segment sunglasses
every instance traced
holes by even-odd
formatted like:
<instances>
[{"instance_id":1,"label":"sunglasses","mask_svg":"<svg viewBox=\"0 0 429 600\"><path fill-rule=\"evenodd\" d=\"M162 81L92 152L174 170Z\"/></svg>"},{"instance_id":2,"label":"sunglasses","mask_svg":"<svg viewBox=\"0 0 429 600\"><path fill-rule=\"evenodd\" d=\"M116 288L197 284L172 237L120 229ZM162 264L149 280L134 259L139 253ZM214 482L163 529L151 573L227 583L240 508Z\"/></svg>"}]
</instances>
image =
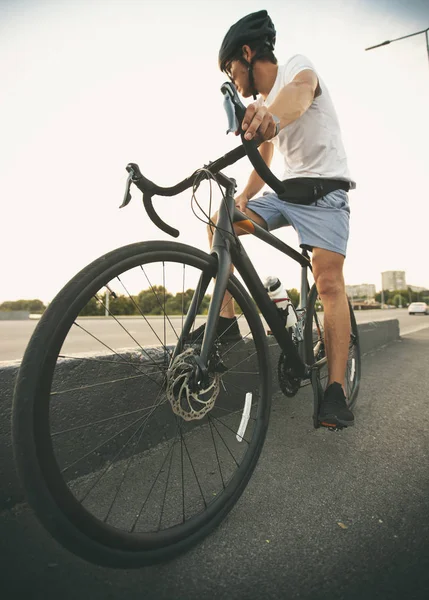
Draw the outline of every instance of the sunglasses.
<instances>
[{"instance_id":1,"label":"sunglasses","mask_svg":"<svg viewBox=\"0 0 429 600\"><path fill-rule=\"evenodd\" d=\"M229 78L230 80L234 79L232 77L232 63L238 60L239 60L241 55L237 55L239 56L235 56L228 61L226 63L224 69L223 69L225 73Z\"/></svg>"}]
</instances>

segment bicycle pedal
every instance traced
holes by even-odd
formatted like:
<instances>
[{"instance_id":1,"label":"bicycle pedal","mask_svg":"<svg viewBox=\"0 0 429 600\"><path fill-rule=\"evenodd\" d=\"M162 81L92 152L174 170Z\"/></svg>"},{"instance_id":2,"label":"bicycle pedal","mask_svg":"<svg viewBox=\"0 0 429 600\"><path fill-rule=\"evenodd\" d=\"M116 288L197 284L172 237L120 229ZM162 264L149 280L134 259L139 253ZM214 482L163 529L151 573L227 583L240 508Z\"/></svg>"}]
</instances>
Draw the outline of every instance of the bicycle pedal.
<instances>
[{"instance_id":1,"label":"bicycle pedal","mask_svg":"<svg viewBox=\"0 0 429 600\"><path fill-rule=\"evenodd\" d=\"M335 431L340 431L347 427L346 425L338 424L330 424L322 421L318 423L320 424L319 425L324 427L331 431L337 432Z\"/></svg>"}]
</instances>

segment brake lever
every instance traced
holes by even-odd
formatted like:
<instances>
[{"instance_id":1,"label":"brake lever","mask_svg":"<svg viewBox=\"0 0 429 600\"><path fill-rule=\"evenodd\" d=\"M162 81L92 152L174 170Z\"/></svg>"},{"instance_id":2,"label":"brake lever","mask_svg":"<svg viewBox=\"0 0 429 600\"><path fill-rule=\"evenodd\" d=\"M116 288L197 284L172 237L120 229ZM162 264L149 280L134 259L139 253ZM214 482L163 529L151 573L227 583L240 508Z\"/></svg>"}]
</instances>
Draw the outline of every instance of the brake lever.
<instances>
[{"instance_id":1,"label":"brake lever","mask_svg":"<svg viewBox=\"0 0 429 600\"><path fill-rule=\"evenodd\" d=\"M239 128L239 124L235 112L233 103L230 96L225 93L223 103L227 115L228 121L228 128L225 134L231 133L235 133Z\"/></svg>"},{"instance_id":2,"label":"brake lever","mask_svg":"<svg viewBox=\"0 0 429 600\"><path fill-rule=\"evenodd\" d=\"M129 174L127 178L125 191L123 201L119 208L122 208L128 205L132 198L130 191L131 185L133 181L134 172L131 167L129 170Z\"/></svg>"},{"instance_id":3,"label":"brake lever","mask_svg":"<svg viewBox=\"0 0 429 600\"><path fill-rule=\"evenodd\" d=\"M241 131L241 124L244 118L246 108L241 101L234 85L230 82L225 82L221 87L221 91L224 95L224 105L228 118L228 128L227 133L232 132Z\"/></svg>"}]
</instances>

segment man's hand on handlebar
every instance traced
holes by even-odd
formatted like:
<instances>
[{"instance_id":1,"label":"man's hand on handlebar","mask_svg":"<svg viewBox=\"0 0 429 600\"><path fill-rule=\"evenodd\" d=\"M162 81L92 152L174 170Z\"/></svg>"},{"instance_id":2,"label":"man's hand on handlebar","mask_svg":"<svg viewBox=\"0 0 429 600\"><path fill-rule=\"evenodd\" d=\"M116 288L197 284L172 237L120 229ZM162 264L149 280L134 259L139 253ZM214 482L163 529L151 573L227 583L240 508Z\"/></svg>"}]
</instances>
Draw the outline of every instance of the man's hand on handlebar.
<instances>
[{"instance_id":1,"label":"man's hand on handlebar","mask_svg":"<svg viewBox=\"0 0 429 600\"><path fill-rule=\"evenodd\" d=\"M262 142L270 140L276 135L276 123L272 115L265 106L260 106L256 103L252 103L247 107L244 118L242 122L242 128L245 133L245 139L249 140L254 139L258 142ZM240 134L236 131L236 135Z\"/></svg>"}]
</instances>

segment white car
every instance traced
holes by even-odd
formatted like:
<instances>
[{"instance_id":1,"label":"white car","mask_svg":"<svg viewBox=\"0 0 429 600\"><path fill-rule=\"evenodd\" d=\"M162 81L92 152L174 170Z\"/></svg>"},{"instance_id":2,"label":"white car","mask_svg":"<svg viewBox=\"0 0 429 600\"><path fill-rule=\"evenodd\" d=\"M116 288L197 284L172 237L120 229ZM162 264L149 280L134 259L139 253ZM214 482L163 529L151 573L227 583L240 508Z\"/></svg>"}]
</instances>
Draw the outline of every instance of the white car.
<instances>
[{"instance_id":1,"label":"white car","mask_svg":"<svg viewBox=\"0 0 429 600\"><path fill-rule=\"evenodd\" d=\"M412 315L420 313L423 314L429 314L429 306L424 302L414 302L409 305L408 310L409 315Z\"/></svg>"}]
</instances>

